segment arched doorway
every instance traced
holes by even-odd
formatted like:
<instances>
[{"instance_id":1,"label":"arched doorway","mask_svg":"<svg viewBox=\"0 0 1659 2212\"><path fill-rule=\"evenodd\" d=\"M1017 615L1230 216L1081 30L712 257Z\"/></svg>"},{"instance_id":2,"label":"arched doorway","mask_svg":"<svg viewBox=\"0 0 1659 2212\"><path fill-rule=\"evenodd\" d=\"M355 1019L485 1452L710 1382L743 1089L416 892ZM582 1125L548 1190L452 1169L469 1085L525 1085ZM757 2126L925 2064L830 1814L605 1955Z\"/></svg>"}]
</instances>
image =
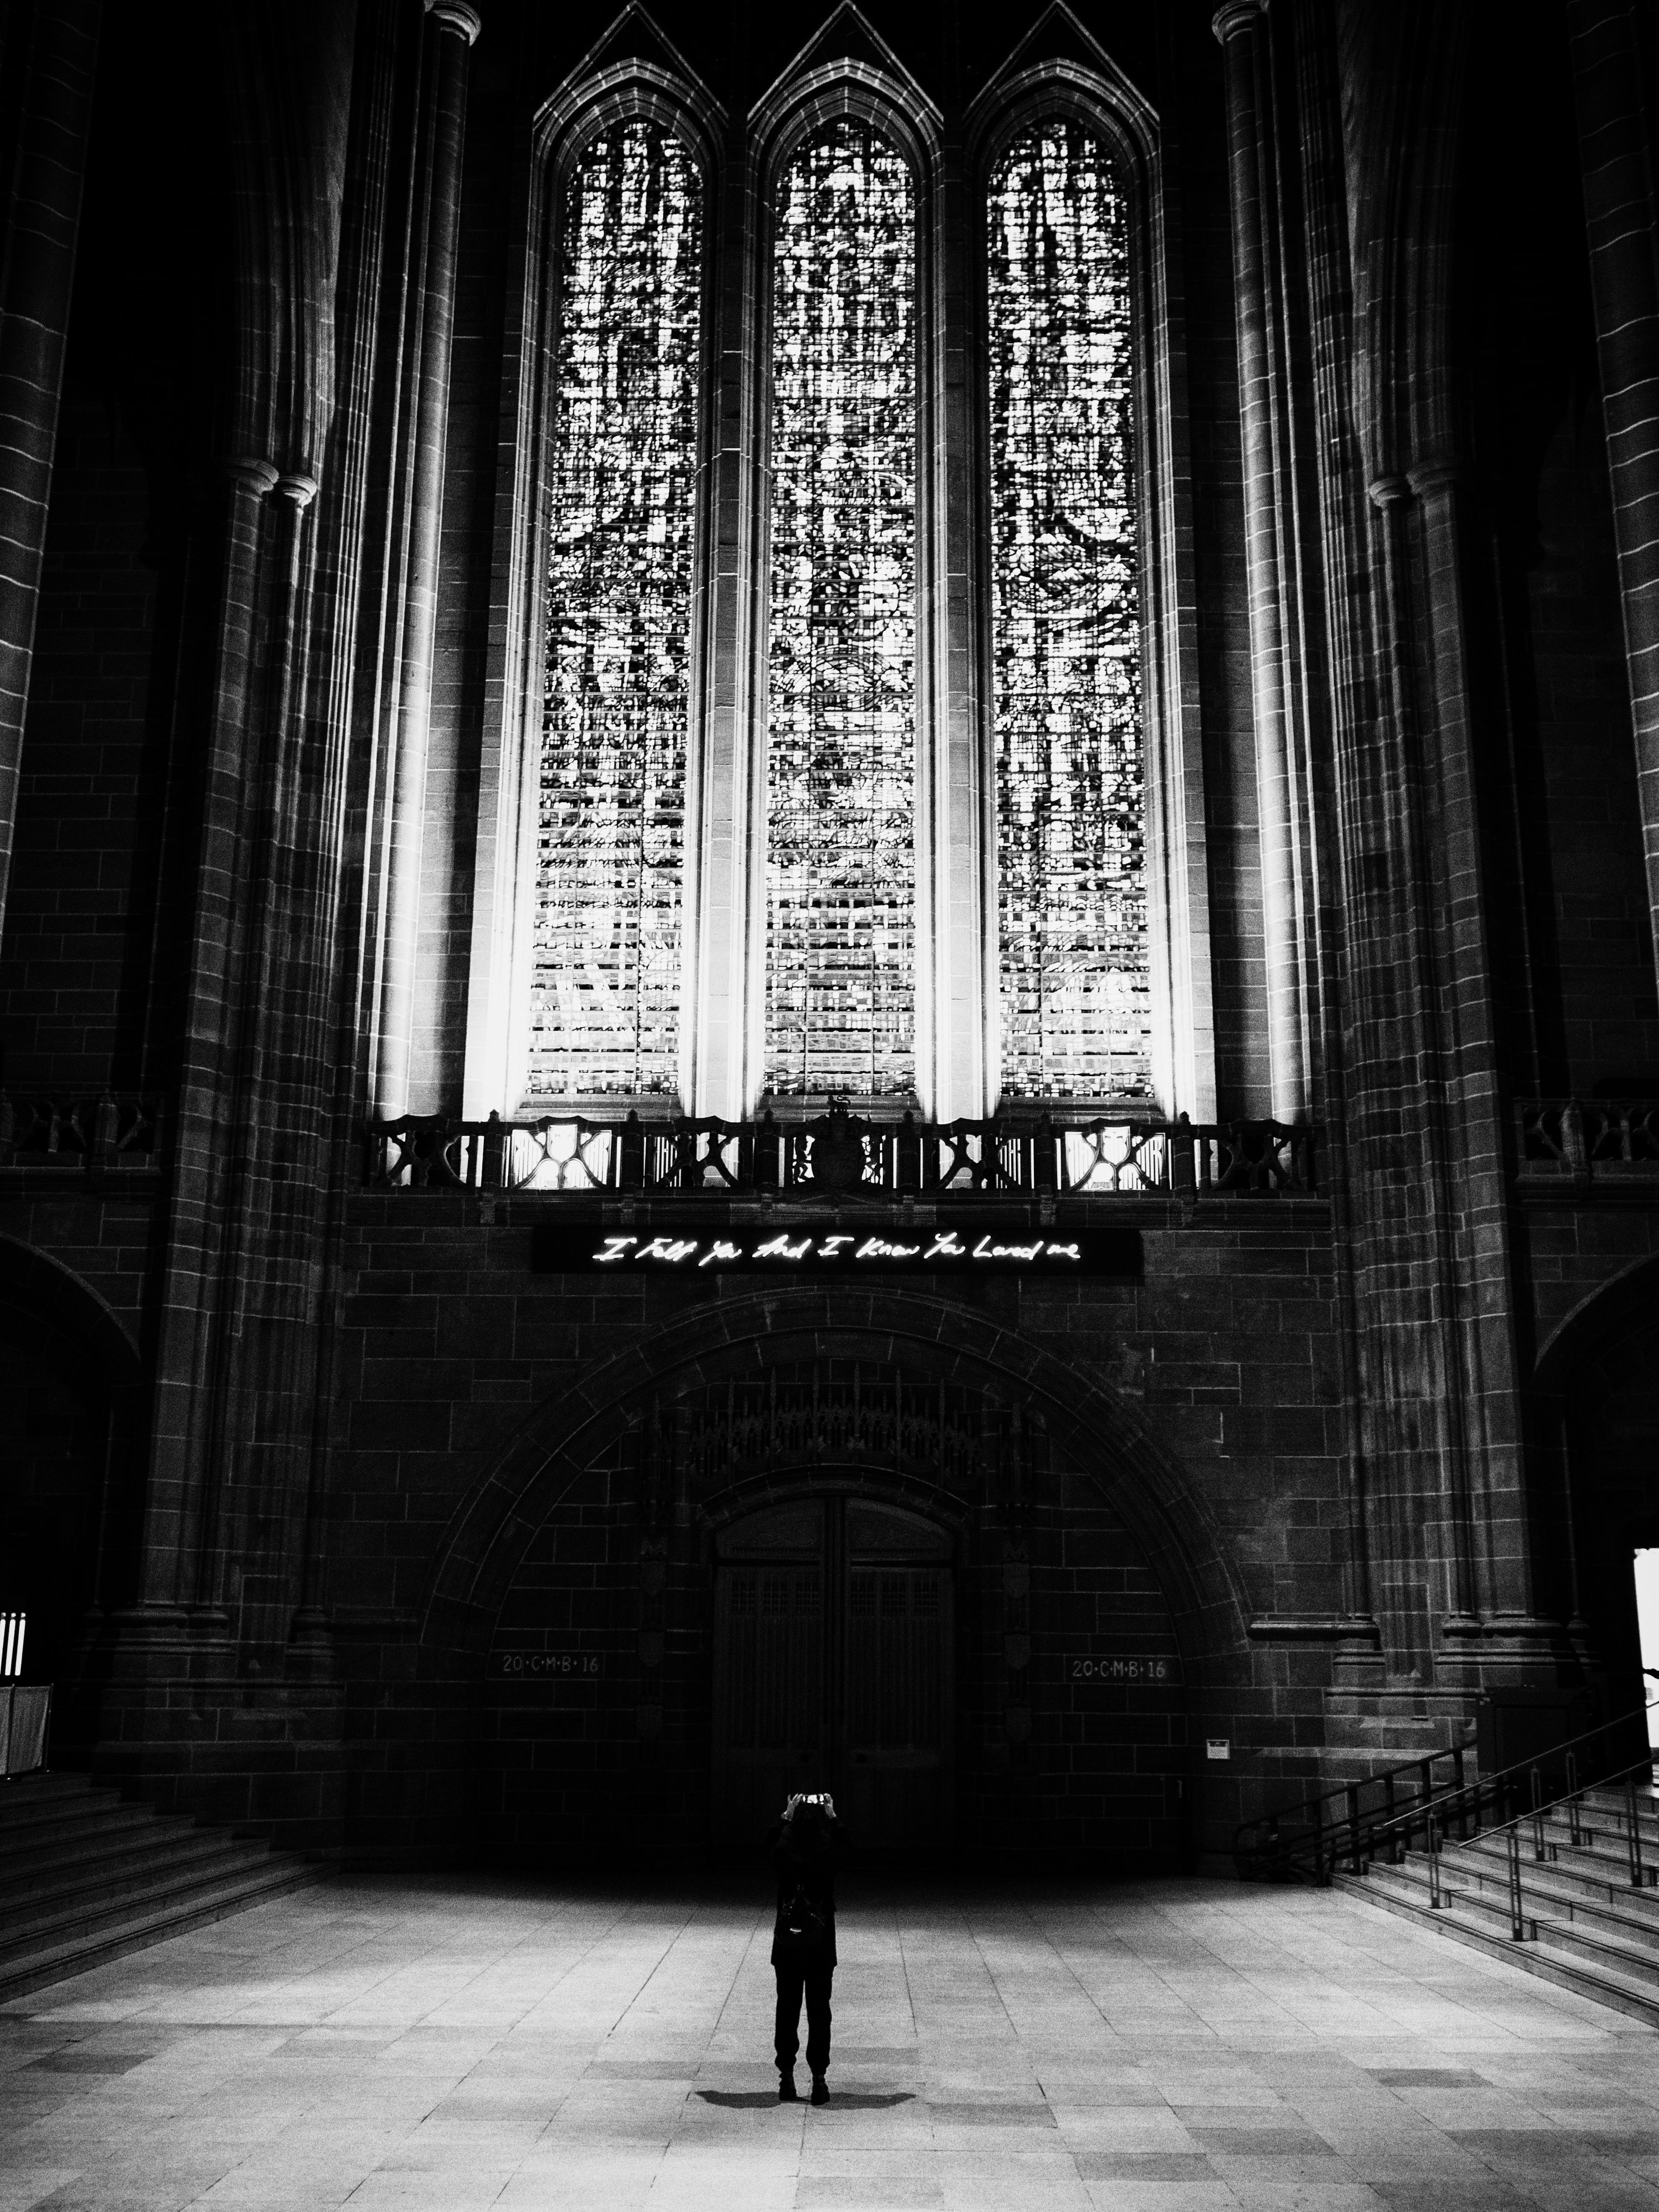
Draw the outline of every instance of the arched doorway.
<instances>
[{"instance_id":1,"label":"arched doorway","mask_svg":"<svg viewBox=\"0 0 1659 2212\"><path fill-rule=\"evenodd\" d=\"M54 1685L52 1735L56 1746L86 1745L98 1735L96 1687L85 1669L89 1634L98 1610L131 1601L137 1580L140 1504L135 1474L139 1374L134 1349L111 1311L82 1279L49 1257L10 1238L0 1238L0 1612L25 1617L21 1679Z\"/></svg>"},{"instance_id":2,"label":"arched doorway","mask_svg":"<svg viewBox=\"0 0 1659 2212\"><path fill-rule=\"evenodd\" d=\"M715 1532L714 1723L710 1799L712 1840L729 1844L759 1832L794 1788L828 1788L864 1850L946 1846L953 1831L954 1591L950 1533L921 1515L866 1497L831 1490L742 1516Z\"/></svg>"}]
</instances>

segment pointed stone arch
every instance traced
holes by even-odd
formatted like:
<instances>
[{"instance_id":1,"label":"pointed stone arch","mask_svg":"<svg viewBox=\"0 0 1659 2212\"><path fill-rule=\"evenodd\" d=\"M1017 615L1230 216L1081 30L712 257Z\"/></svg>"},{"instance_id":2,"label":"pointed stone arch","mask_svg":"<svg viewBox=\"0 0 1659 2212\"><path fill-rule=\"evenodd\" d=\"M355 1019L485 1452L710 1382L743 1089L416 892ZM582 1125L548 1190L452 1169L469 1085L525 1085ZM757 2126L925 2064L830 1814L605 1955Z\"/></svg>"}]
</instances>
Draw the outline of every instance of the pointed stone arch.
<instances>
[{"instance_id":1,"label":"pointed stone arch","mask_svg":"<svg viewBox=\"0 0 1659 2212\"><path fill-rule=\"evenodd\" d=\"M994 1389L1043 1416L1052 1463L1091 1481L1138 1544L1164 1591L1195 1681L1247 1679L1251 1671L1243 1589L1212 1510L1139 1411L1096 1371L1040 1349L986 1315L938 1297L853 1289L800 1287L702 1305L586 1374L569 1389L537 1407L460 1504L441 1540L422 1602L421 1641L430 1662L486 1648L497 1612L532 1539L561 1499L655 1397L693 1393L728 1379L758 1379L779 1364L864 1360L937 1382Z\"/></svg>"}]
</instances>

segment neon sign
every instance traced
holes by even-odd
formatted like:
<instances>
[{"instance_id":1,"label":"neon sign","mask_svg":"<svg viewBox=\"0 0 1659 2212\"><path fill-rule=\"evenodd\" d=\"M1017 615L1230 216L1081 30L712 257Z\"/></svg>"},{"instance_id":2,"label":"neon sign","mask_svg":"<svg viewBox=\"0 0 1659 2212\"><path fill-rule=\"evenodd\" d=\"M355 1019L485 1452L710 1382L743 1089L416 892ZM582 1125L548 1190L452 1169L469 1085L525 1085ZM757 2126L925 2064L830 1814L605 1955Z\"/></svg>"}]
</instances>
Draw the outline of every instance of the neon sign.
<instances>
[{"instance_id":1,"label":"neon sign","mask_svg":"<svg viewBox=\"0 0 1659 2212\"><path fill-rule=\"evenodd\" d=\"M692 1234L635 1229L537 1224L531 1233L533 1272L696 1276L734 1271L784 1276L830 1273L848 1277L884 1274L1098 1276L1139 1279L1142 1260L1139 1231L1123 1228L1066 1233L1022 1230L943 1227L839 1230L794 1227Z\"/></svg>"}]
</instances>

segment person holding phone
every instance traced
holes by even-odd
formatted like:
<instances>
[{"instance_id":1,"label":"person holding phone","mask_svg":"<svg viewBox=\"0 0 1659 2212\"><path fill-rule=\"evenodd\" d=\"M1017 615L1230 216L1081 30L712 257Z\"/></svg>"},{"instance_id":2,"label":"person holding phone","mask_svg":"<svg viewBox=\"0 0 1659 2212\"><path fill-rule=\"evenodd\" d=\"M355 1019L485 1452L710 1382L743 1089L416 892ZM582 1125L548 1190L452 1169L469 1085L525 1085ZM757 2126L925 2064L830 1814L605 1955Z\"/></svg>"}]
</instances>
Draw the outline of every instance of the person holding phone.
<instances>
[{"instance_id":1,"label":"person holding phone","mask_svg":"<svg viewBox=\"0 0 1659 2212\"><path fill-rule=\"evenodd\" d=\"M776 1916L771 1959L776 1978L775 2052L781 2101L798 2100L793 2069L799 2049L799 2023L804 1996L807 2019L806 2060L812 2079L811 2102L818 2106L830 2100L826 2077L830 2050L831 1986L836 1960L835 1916L835 1861L841 1843L833 1801L828 1793L793 1793L775 1833Z\"/></svg>"}]
</instances>

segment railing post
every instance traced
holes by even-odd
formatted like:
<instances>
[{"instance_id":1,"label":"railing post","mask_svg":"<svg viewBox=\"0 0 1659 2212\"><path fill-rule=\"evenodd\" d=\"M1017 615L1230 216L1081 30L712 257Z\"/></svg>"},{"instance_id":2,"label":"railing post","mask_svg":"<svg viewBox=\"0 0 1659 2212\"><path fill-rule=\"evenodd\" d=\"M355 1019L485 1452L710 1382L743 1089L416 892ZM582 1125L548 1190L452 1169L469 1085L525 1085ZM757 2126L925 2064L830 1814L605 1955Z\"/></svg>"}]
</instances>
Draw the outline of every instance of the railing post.
<instances>
[{"instance_id":1,"label":"railing post","mask_svg":"<svg viewBox=\"0 0 1659 2212\"><path fill-rule=\"evenodd\" d=\"M645 1182L645 1133L637 1111L630 1109L621 1132L619 1186L624 1192L638 1192L643 1188Z\"/></svg>"},{"instance_id":2,"label":"railing post","mask_svg":"<svg viewBox=\"0 0 1659 2212\"><path fill-rule=\"evenodd\" d=\"M1465 1768L1465 1754L1462 1747L1455 1747L1452 1754L1454 1761L1454 1786L1457 1796L1460 1842L1467 1840L1467 1809Z\"/></svg>"},{"instance_id":3,"label":"railing post","mask_svg":"<svg viewBox=\"0 0 1659 2212\"><path fill-rule=\"evenodd\" d=\"M769 1109L757 1126L754 1150L754 1182L757 1190L776 1191L781 1182L780 1139L778 1127Z\"/></svg>"},{"instance_id":4,"label":"railing post","mask_svg":"<svg viewBox=\"0 0 1659 2212\"><path fill-rule=\"evenodd\" d=\"M1534 1859L1541 1863L1547 1857L1542 1814L1543 1796L1540 1771L1537 1765L1534 1765L1529 1772Z\"/></svg>"},{"instance_id":5,"label":"railing post","mask_svg":"<svg viewBox=\"0 0 1659 2212\"><path fill-rule=\"evenodd\" d=\"M1563 1152L1572 1175L1579 1180L1588 1180L1589 1170L1585 1144L1583 1109L1577 1098L1570 1098L1564 1108L1561 1118L1561 1134Z\"/></svg>"},{"instance_id":6,"label":"railing post","mask_svg":"<svg viewBox=\"0 0 1659 2212\"><path fill-rule=\"evenodd\" d=\"M1430 1871L1431 1909L1436 1911L1443 1909L1443 1899L1437 1826L1435 1817L1431 1812L1427 1818L1427 1845Z\"/></svg>"},{"instance_id":7,"label":"railing post","mask_svg":"<svg viewBox=\"0 0 1659 2212\"><path fill-rule=\"evenodd\" d=\"M1045 1113L1029 1141L1031 1148L1031 1181L1033 1188L1042 1192L1053 1192L1060 1187L1057 1153L1060 1140L1050 1117Z\"/></svg>"},{"instance_id":8,"label":"railing post","mask_svg":"<svg viewBox=\"0 0 1659 2212\"><path fill-rule=\"evenodd\" d=\"M1635 1776L1632 1771L1626 1776L1627 1833L1627 1848L1632 1887L1639 1889L1647 1886L1647 1875L1644 1862L1638 1812Z\"/></svg>"},{"instance_id":9,"label":"railing post","mask_svg":"<svg viewBox=\"0 0 1659 2212\"><path fill-rule=\"evenodd\" d=\"M1581 1826L1581 1802L1578 1787L1576 1754L1569 1750L1565 1756L1570 1839L1572 1846L1582 1846L1583 1838Z\"/></svg>"},{"instance_id":10,"label":"railing post","mask_svg":"<svg viewBox=\"0 0 1659 2212\"><path fill-rule=\"evenodd\" d=\"M1194 1132L1188 1113L1182 1111L1170 1132L1168 1146L1171 1190L1178 1199L1189 1201L1195 1196L1195 1167Z\"/></svg>"},{"instance_id":11,"label":"railing post","mask_svg":"<svg viewBox=\"0 0 1659 2212\"><path fill-rule=\"evenodd\" d=\"M907 1109L896 1135L896 1186L901 1193L915 1193L920 1190L921 1183L921 1136L913 1114Z\"/></svg>"},{"instance_id":12,"label":"railing post","mask_svg":"<svg viewBox=\"0 0 1659 2212\"><path fill-rule=\"evenodd\" d=\"M1351 1834L1351 1860L1352 1871L1357 1876L1364 1873L1360 1833L1359 1794L1358 1784L1346 1785L1346 1799Z\"/></svg>"},{"instance_id":13,"label":"railing post","mask_svg":"<svg viewBox=\"0 0 1659 2212\"><path fill-rule=\"evenodd\" d=\"M1512 1939L1518 1942L1526 1940L1526 1930L1522 1911L1522 1897L1521 1883L1521 1862L1518 1823L1511 1821L1507 1827L1509 1887Z\"/></svg>"},{"instance_id":14,"label":"railing post","mask_svg":"<svg viewBox=\"0 0 1659 2212\"><path fill-rule=\"evenodd\" d=\"M485 1190L500 1190L505 1182L505 1157L507 1139L497 1110L491 1109L481 1146L481 1184Z\"/></svg>"}]
</instances>

